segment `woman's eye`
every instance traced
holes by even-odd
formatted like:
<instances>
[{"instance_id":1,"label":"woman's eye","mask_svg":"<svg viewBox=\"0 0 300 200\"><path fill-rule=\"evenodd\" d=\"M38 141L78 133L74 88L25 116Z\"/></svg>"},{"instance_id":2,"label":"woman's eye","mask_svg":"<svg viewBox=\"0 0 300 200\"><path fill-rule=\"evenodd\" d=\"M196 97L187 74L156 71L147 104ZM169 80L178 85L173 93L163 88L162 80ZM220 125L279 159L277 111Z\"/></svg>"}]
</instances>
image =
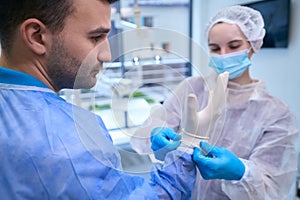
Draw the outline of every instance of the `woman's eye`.
<instances>
[{"instance_id":1,"label":"woman's eye","mask_svg":"<svg viewBox=\"0 0 300 200\"><path fill-rule=\"evenodd\" d=\"M221 50L218 48L214 48L209 50L212 52L217 52Z\"/></svg>"},{"instance_id":2,"label":"woman's eye","mask_svg":"<svg viewBox=\"0 0 300 200\"><path fill-rule=\"evenodd\" d=\"M230 46L230 49L237 49L241 46Z\"/></svg>"},{"instance_id":3,"label":"woman's eye","mask_svg":"<svg viewBox=\"0 0 300 200\"><path fill-rule=\"evenodd\" d=\"M214 45L210 46L210 51L214 52L220 50L220 48L216 46L212 46Z\"/></svg>"}]
</instances>

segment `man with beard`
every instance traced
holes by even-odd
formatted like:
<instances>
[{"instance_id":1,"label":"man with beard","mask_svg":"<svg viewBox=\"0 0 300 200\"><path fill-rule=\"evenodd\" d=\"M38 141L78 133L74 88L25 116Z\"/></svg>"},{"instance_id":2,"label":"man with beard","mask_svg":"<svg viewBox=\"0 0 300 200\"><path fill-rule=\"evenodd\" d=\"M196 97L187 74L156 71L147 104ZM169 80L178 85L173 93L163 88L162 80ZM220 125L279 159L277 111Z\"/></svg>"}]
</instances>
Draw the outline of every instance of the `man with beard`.
<instances>
[{"instance_id":1,"label":"man with beard","mask_svg":"<svg viewBox=\"0 0 300 200\"><path fill-rule=\"evenodd\" d=\"M195 179L196 171L191 156L178 151L168 154L165 165L157 164L151 174L151 180L146 180L140 177L126 174L121 171L120 157L101 119L89 112L66 102L55 93L64 88L89 88L95 86L97 73L101 70L103 62L109 61L111 56L107 37L110 30L110 4L115 1L103 0L1 0L0 7L1 22L0 27L2 53L0 63L0 178L0 191L2 199L156 199L186 199L190 198Z\"/></svg>"}]
</instances>

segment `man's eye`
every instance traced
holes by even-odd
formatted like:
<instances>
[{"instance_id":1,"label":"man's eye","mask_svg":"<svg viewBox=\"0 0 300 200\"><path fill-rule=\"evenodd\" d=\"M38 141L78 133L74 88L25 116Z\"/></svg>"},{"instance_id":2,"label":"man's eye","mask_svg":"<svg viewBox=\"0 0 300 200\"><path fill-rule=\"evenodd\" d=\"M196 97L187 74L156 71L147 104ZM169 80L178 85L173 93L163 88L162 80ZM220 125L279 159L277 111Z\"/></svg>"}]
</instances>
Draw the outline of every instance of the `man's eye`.
<instances>
[{"instance_id":1,"label":"man's eye","mask_svg":"<svg viewBox=\"0 0 300 200\"><path fill-rule=\"evenodd\" d=\"M92 37L92 40L95 42L97 42L103 38L104 38L104 35L98 35L100 36L96 36Z\"/></svg>"}]
</instances>

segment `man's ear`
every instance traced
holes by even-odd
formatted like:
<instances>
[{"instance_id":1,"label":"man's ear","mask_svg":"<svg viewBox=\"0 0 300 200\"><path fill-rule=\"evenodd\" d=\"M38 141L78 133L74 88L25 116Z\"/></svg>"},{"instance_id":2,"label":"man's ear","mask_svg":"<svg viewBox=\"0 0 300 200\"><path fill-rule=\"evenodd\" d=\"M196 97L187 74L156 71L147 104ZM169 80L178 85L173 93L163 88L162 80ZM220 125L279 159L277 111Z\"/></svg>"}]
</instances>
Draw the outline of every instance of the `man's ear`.
<instances>
[{"instance_id":1,"label":"man's ear","mask_svg":"<svg viewBox=\"0 0 300 200\"><path fill-rule=\"evenodd\" d=\"M42 55L46 53L48 44L47 43L49 40L49 31L44 24L40 20L33 18L31 18L26 20L21 24L20 29L20 33L22 38L24 42L27 46L30 49L35 53L39 55Z\"/></svg>"}]
</instances>

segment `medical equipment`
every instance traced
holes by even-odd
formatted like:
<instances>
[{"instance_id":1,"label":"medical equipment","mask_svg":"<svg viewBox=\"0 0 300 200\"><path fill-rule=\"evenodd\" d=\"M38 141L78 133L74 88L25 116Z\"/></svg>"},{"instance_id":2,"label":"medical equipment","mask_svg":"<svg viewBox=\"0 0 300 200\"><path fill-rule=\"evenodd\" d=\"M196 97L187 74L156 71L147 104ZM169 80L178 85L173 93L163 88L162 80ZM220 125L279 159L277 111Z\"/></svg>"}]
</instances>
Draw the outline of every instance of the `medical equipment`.
<instances>
[{"instance_id":1,"label":"medical equipment","mask_svg":"<svg viewBox=\"0 0 300 200\"><path fill-rule=\"evenodd\" d=\"M248 49L240 51L221 55L217 54L212 54L211 53L209 66L213 68L218 74L222 73L226 71L229 72L229 78L230 80L238 77L250 66L251 66L251 62L249 58L248 57L249 51Z\"/></svg>"},{"instance_id":2,"label":"medical equipment","mask_svg":"<svg viewBox=\"0 0 300 200\"><path fill-rule=\"evenodd\" d=\"M200 111L198 111L198 102L197 97L193 94L189 94L186 99L185 106L184 104L183 126L181 132L183 140L183 144L190 144L191 147L199 146L200 141L209 141L210 133L214 123L225 110L226 96L226 91L228 80L229 72L225 72L217 76L215 89L212 91L210 91L210 95L208 103L206 107Z\"/></svg>"}]
</instances>

